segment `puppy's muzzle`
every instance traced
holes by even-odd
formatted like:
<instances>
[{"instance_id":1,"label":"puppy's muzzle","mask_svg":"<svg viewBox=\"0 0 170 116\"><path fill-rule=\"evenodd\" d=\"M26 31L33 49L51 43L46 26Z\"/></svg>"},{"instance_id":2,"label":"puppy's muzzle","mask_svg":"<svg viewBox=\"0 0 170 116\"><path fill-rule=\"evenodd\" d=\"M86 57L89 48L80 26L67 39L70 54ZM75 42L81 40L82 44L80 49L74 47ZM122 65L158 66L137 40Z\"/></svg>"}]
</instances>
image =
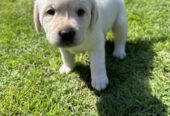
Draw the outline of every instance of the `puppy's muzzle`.
<instances>
[{"instance_id":1,"label":"puppy's muzzle","mask_svg":"<svg viewBox=\"0 0 170 116\"><path fill-rule=\"evenodd\" d=\"M75 31L73 28L69 28L59 31L59 36L60 36L62 40L67 42L68 41L72 41L74 37L76 32Z\"/></svg>"},{"instance_id":2,"label":"puppy's muzzle","mask_svg":"<svg viewBox=\"0 0 170 116\"><path fill-rule=\"evenodd\" d=\"M76 32L74 28L68 27L70 28L67 28L60 30L58 34L60 39L59 40L59 45L65 47L73 46L75 43L75 38Z\"/></svg>"}]
</instances>

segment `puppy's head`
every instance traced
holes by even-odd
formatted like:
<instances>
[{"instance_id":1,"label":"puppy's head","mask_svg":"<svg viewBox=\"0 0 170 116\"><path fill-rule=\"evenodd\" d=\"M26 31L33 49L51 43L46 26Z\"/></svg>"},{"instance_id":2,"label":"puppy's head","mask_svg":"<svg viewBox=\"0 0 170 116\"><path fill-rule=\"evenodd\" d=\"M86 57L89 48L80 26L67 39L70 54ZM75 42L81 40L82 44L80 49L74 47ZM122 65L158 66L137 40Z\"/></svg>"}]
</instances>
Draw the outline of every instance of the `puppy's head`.
<instances>
[{"instance_id":1,"label":"puppy's head","mask_svg":"<svg viewBox=\"0 0 170 116\"><path fill-rule=\"evenodd\" d=\"M52 44L59 47L68 47L75 46L81 44L86 37L86 33L91 29L93 29L93 25L94 26L97 19L97 13L96 4L94 0L37 0L35 1L34 12L34 19L36 30L39 31L41 30L41 26L44 28L48 41Z\"/></svg>"}]
</instances>

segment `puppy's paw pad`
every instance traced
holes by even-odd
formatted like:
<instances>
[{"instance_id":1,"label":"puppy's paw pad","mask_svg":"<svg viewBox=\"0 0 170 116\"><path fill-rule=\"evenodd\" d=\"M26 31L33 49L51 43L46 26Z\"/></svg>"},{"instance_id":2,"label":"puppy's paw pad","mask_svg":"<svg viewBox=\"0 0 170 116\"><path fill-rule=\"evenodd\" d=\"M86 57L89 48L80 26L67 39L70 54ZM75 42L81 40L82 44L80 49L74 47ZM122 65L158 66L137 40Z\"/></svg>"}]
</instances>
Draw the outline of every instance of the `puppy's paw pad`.
<instances>
[{"instance_id":1,"label":"puppy's paw pad","mask_svg":"<svg viewBox=\"0 0 170 116\"><path fill-rule=\"evenodd\" d=\"M124 51L114 51L113 54L113 56L118 58L122 59L126 57L126 52Z\"/></svg>"},{"instance_id":2,"label":"puppy's paw pad","mask_svg":"<svg viewBox=\"0 0 170 116\"><path fill-rule=\"evenodd\" d=\"M92 83L91 84L94 89L99 90L97 91L104 90L106 88L109 83L107 76L102 76L104 77L98 77L94 79L92 79Z\"/></svg>"},{"instance_id":3,"label":"puppy's paw pad","mask_svg":"<svg viewBox=\"0 0 170 116\"><path fill-rule=\"evenodd\" d=\"M70 73L73 69L75 67L71 67L64 65L62 65L59 70L60 74L66 74Z\"/></svg>"}]
</instances>

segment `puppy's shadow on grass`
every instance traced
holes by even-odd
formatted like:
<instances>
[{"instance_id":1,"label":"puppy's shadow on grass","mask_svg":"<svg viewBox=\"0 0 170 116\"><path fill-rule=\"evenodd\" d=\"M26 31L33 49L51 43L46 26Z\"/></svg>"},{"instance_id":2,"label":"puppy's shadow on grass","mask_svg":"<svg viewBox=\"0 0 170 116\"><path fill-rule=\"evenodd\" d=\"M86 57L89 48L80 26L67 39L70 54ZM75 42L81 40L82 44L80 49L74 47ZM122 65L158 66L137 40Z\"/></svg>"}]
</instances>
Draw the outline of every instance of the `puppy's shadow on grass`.
<instances>
[{"instance_id":1,"label":"puppy's shadow on grass","mask_svg":"<svg viewBox=\"0 0 170 116\"><path fill-rule=\"evenodd\" d=\"M151 77L152 70L153 66L153 59L156 54L153 50L152 47L154 43L153 41L148 41L146 39L142 41L140 38L139 41L133 42L128 42L126 48L127 46L127 54L128 54L126 58L122 60L115 58L114 59L112 55L114 43L110 41L106 41L106 62L107 72L109 80L109 85L107 89L101 92L97 92L91 88L90 70L89 65L87 66L82 65L78 64L76 68L77 72L81 73L80 74L80 78L86 83L89 88L90 89L95 92L96 96L100 97L100 99L96 104L98 111L98 115L101 116L167 116L167 106L162 103L161 101L151 94L150 83L149 85L149 80ZM156 41L157 43L156 39L155 39L151 39ZM158 40L164 40L162 39L157 39Z\"/></svg>"}]
</instances>

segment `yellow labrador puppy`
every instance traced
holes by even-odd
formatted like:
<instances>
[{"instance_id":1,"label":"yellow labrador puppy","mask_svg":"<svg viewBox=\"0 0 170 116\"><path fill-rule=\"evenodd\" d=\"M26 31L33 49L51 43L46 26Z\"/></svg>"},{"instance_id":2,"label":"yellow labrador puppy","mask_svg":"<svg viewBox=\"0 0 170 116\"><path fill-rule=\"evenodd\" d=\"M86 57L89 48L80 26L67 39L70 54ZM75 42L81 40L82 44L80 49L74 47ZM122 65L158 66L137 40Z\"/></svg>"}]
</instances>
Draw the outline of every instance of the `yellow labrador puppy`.
<instances>
[{"instance_id":1,"label":"yellow labrador puppy","mask_svg":"<svg viewBox=\"0 0 170 116\"><path fill-rule=\"evenodd\" d=\"M36 0L34 8L34 18L36 30L39 32L42 26L46 33L47 38L49 42L53 45L58 47L60 51L63 63L63 64L59 70L60 73L68 73L72 71L75 66L75 54L80 52L87 51L89 55L90 59L91 77L91 83L92 87L99 91L105 89L109 83L106 72L105 59L105 38L106 32L110 29L112 29L116 37L114 51L112 55L123 59L126 55L125 51L125 47L127 32L127 21L126 14L125 5L123 0Z\"/></svg>"}]
</instances>

